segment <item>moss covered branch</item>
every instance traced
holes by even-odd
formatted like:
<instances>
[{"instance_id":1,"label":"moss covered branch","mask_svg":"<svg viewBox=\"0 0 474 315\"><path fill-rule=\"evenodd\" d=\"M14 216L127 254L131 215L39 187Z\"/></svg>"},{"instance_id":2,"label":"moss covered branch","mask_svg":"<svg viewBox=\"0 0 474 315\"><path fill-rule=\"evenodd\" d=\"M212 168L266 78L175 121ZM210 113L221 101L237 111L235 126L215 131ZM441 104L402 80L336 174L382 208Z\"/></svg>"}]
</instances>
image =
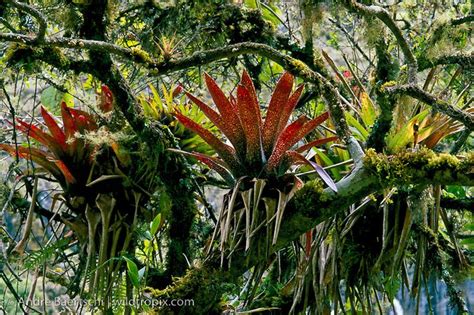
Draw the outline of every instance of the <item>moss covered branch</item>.
<instances>
[{"instance_id":1,"label":"moss covered branch","mask_svg":"<svg viewBox=\"0 0 474 315\"><path fill-rule=\"evenodd\" d=\"M390 93L395 94L407 95L425 103L430 106L435 110L444 114L456 120L461 122L465 125L467 129L472 130L474 129L474 116L470 113L464 111L454 106L423 90L415 85L410 84L400 86L386 87L385 90Z\"/></svg>"},{"instance_id":2,"label":"moss covered branch","mask_svg":"<svg viewBox=\"0 0 474 315\"><path fill-rule=\"evenodd\" d=\"M419 65L418 70L420 71L440 65L444 65L457 64L472 72L472 69L474 69L474 54L462 53L457 53L457 54L441 56L433 59L429 59L422 55L419 59Z\"/></svg>"},{"instance_id":3,"label":"moss covered branch","mask_svg":"<svg viewBox=\"0 0 474 315\"><path fill-rule=\"evenodd\" d=\"M393 119L393 113L396 103L396 97L383 92L379 87L386 83L395 80L398 74L398 64L394 61L389 52L388 45L382 36L376 43L377 66L376 69L377 81L378 88L376 88L376 97L377 103L381 110L381 112L377 119L367 140L367 146L375 149L376 151L381 152L386 145L385 138L390 130Z\"/></svg>"}]
</instances>

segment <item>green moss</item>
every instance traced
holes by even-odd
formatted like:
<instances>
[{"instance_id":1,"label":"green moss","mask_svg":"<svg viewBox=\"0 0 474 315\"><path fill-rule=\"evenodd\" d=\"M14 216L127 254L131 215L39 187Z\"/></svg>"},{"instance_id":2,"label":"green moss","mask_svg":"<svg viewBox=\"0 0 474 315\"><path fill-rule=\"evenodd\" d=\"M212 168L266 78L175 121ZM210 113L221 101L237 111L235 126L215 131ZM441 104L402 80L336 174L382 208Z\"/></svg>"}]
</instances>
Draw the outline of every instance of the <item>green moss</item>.
<instances>
[{"instance_id":1,"label":"green moss","mask_svg":"<svg viewBox=\"0 0 474 315\"><path fill-rule=\"evenodd\" d=\"M68 69L70 64L68 57L64 55L60 49L56 47L30 47L25 45L19 44L11 44L4 55L3 61L13 66L14 65L22 67L27 71L36 64L37 61L40 60L50 64L54 65L59 68L64 69Z\"/></svg>"},{"instance_id":2,"label":"green moss","mask_svg":"<svg viewBox=\"0 0 474 315\"><path fill-rule=\"evenodd\" d=\"M132 49L131 47L131 52L134 57L139 60L146 63L153 63L153 61L149 54L145 51L142 49L137 47L133 47Z\"/></svg>"},{"instance_id":3,"label":"green moss","mask_svg":"<svg viewBox=\"0 0 474 315\"><path fill-rule=\"evenodd\" d=\"M364 159L364 166L370 171L377 175L380 181L389 185L398 183L400 184L413 182L415 178L423 178L427 180L435 180L439 182L448 181L454 177L467 176L472 173L474 161L473 154L469 154L461 159L455 156L445 153L437 154L426 148L421 148L416 151L404 151L395 155L389 156L382 154L377 154L374 149L369 149Z\"/></svg>"},{"instance_id":4,"label":"green moss","mask_svg":"<svg viewBox=\"0 0 474 315\"><path fill-rule=\"evenodd\" d=\"M397 85L397 82L395 81L389 81L387 82L382 85L381 85L380 89L383 93L384 89L385 89L389 87L392 87Z\"/></svg>"},{"instance_id":5,"label":"green moss","mask_svg":"<svg viewBox=\"0 0 474 315\"><path fill-rule=\"evenodd\" d=\"M17 43L11 43L7 48L4 53L2 60L2 61L6 63L8 62L14 57L17 50L23 48L23 49L26 48L26 45L21 44Z\"/></svg>"},{"instance_id":6,"label":"green moss","mask_svg":"<svg viewBox=\"0 0 474 315\"><path fill-rule=\"evenodd\" d=\"M324 190L323 183L318 179L307 182L302 188L301 188L292 200L295 209L299 209L303 213L307 210L313 210L315 205L323 202L327 201L327 197L323 194Z\"/></svg>"},{"instance_id":7,"label":"green moss","mask_svg":"<svg viewBox=\"0 0 474 315\"><path fill-rule=\"evenodd\" d=\"M222 271L201 267L197 267L187 271L183 277L173 278L173 285L161 290L148 287L146 290L150 293L153 298L164 299L193 299L194 305L187 307L183 307L178 314L209 314L220 313L220 308L221 296L227 288L227 274Z\"/></svg>"},{"instance_id":8,"label":"green moss","mask_svg":"<svg viewBox=\"0 0 474 315\"><path fill-rule=\"evenodd\" d=\"M292 71L291 70L295 72L296 73L309 75L309 70L310 70L307 65L303 62L297 59L291 58L289 66L291 68L288 70Z\"/></svg>"}]
</instances>

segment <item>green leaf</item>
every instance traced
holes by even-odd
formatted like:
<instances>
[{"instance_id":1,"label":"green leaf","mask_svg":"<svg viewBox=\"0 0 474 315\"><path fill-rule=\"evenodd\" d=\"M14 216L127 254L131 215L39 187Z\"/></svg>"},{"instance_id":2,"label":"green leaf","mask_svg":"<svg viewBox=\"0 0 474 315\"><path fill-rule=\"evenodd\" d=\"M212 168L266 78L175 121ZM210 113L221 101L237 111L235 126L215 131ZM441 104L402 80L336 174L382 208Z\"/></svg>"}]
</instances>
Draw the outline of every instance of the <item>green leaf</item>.
<instances>
[{"instance_id":1,"label":"green leaf","mask_svg":"<svg viewBox=\"0 0 474 315\"><path fill-rule=\"evenodd\" d=\"M360 96L361 108L361 117L364 124L367 128L370 128L374 123L377 115L375 106L374 105L368 94L364 92L362 92Z\"/></svg>"},{"instance_id":2,"label":"green leaf","mask_svg":"<svg viewBox=\"0 0 474 315\"><path fill-rule=\"evenodd\" d=\"M348 112L345 112L345 117L349 125L349 126L355 128L358 132L361 140L365 142L369 134L367 130Z\"/></svg>"},{"instance_id":3,"label":"green leaf","mask_svg":"<svg viewBox=\"0 0 474 315\"><path fill-rule=\"evenodd\" d=\"M396 278L388 277L390 278L387 278L384 284L384 288L390 300L393 300L399 289L401 284L400 280Z\"/></svg>"},{"instance_id":4,"label":"green leaf","mask_svg":"<svg viewBox=\"0 0 474 315\"><path fill-rule=\"evenodd\" d=\"M149 84L149 87L152 92L153 96L153 101L150 105L153 107L154 111L158 113L163 111L164 107L163 108L163 103L159 94L155 87L151 84Z\"/></svg>"},{"instance_id":5,"label":"green leaf","mask_svg":"<svg viewBox=\"0 0 474 315\"><path fill-rule=\"evenodd\" d=\"M40 98L41 103L49 110L54 112L54 108L55 109L59 108L59 105L63 97L64 93L59 91L55 87L51 86L42 91Z\"/></svg>"},{"instance_id":6,"label":"green leaf","mask_svg":"<svg viewBox=\"0 0 474 315\"><path fill-rule=\"evenodd\" d=\"M387 141L387 146L390 152L396 152L405 147L414 140L414 125L420 123L429 113L431 109L426 109L415 116L402 127L397 133L389 135Z\"/></svg>"},{"instance_id":7,"label":"green leaf","mask_svg":"<svg viewBox=\"0 0 474 315\"><path fill-rule=\"evenodd\" d=\"M72 94L68 92L69 93L63 93L63 95L61 101L61 102L65 102L68 107L74 107L74 98Z\"/></svg>"},{"instance_id":8,"label":"green leaf","mask_svg":"<svg viewBox=\"0 0 474 315\"><path fill-rule=\"evenodd\" d=\"M150 225L150 232L153 237L157 232L161 224L161 213L158 213L153 220Z\"/></svg>"},{"instance_id":9,"label":"green leaf","mask_svg":"<svg viewBox=\"0 0 474 315\"><path fill-rule=\"evenodd\" d=\"M130 259L124 256L122 258L126 261L128 274L133 285L133 286L138 287L139 287L140 282L139 279L139 273L137 265Z\"/></svg>"},{"instance_id":10,"label":"green leaf","mask_svg":"<svg viewBox=\"0 0 474 315\"><path fill-rule=\"evenodd\" d=\"M139 278L139 280L143 279L144 273L145 275L146 267L142 267L138 272Z\"/></svg>"},{"instance_id":11,"label":"green leaf","mask_svg":"<svg viewBox=\"0 0 474 315\"><path fill-rule=\"evenodd\" d=\"M474 237L470 237L472 238L467 238L460 241L460 243L466 247L470 250L474 250Z\"/></svg>"},{"instance_id":12,"label":"green leaf","mask_svg":"<svg viewBox=\"0 0 474 315\"><path fill-rule=\"evenodd\" d=\"M311 149L316 152L318 156L322 161L324 165L325 166L329 166L334 164L334 163L322 150L315 148ZM334 178L335 177L337 181L338 180L342 177L338 170L333 168L330 171Z\"/></svg>"},{"instance_id":13,"label":"green leaf","mask_svg":"<svg viewBox=\"0 0 474 315\"><path fill-rule=\"evenodd\" d=\"M172 201L170 197L167 193L163 192L160 197L159 204L160 209L160 213L163 213L165 216L166 219L166 214L168 214L171 209L172 205Z\"/></svg>"}]
</instances>

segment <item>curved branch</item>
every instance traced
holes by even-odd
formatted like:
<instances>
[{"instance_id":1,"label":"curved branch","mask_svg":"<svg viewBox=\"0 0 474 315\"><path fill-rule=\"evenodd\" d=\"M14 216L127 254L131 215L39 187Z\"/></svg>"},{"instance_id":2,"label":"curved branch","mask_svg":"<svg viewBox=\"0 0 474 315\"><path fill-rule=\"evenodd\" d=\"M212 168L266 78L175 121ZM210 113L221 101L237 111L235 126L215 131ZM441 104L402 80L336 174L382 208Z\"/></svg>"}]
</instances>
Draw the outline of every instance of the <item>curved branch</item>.
<instances>
[{"instance_id":1,"label":"curved branch","mask_svg":"<svg viewBox=\"0 0 474 315\"><path fill-rule=\"evenodd\" d=\"M388 27L395 37L406 59L408 67L408 83L416 83L417 64L417 60L410 47L407 41L404 37L400 29L392 18L387 10L379 6L374 5L368 6L359 3L354 0L349 0L345 2L350 8L355 10L367 16L375 16L380 20Z\"/></svg>"},{"instance_id":2,"label":"curved branch","mask_svg":"<svg viewBox=\"0 0 474 315\"><path fill-rule=\"evenodd\" d=\"M303 62L299 60L284 54L273 48L265 44L249 42L244 42L223 47L194 53L190 56L178 59L174 59L167 61L157 61L153 59L144 51L140 49L130 49L106 42L94 40L55 38L43 41L42 43L35 43L32 37L24 35L7 33L0 34L0 40L4 40L23 43L24 44L34 46L49 46L76 49L88 49L96 51L105 52L124 57L143 65L154 72L157 75L162 75L191 67L201 66L221 59L234 57L245 54L257 54L267 58L279 64L288 71L297 76L303 78L306 82L310 82L316 84L322 84L322 89L338 134L342 141L347 142L351 134L348 126L343 114L343 110L340 104L340 98L337 90L325 76L313 70Z\"/></svg>"},{"instance_id":3,"label":"curved branch","mask_svg":"<svg viewBox=\"0 0 474 315\"><path fill-rule=\"evenodd\" d=\"M442 65L457 64L468 69L474 69L474 53L469 54L457 53L459 54L447 55L441 56L431 60L424 57L420 58L418 67L418 71L422 71L426 69L434 67L438 65Z\"/></svg>"},{"instance_id":4,"label":"curved branch","mask_svg":"<svg viewBox=\"0 0 474 315\"><path fill-rule=\"evenodd\" d=\"M459 108L455 107L431 94L414 85L410 84L408 85L397 86L391 87L386 87L385 90L390 93L394 94L398 94L407 95L425 103L430 106L434 109L456 120L461 122L465 125L467 129L472 130L474 129L474 116L470 113L463 111Z\"/></svg>"},{"instance_id":5,"label":"curved branch","mask_svg":"<svg viewBox=\"0 0 474 315\"><path fill-rule=\"evenodd\" d=\"M38 31L34 40L39 42L44 40L46 32L47 26L47 24L45 16L38 10L32 6L25 3L18 2L13 0L6 0L6 4L7 3L20 10L23 11L32 16L37 20L38 24L39 24Z\"/></svg>"}]
</instances>

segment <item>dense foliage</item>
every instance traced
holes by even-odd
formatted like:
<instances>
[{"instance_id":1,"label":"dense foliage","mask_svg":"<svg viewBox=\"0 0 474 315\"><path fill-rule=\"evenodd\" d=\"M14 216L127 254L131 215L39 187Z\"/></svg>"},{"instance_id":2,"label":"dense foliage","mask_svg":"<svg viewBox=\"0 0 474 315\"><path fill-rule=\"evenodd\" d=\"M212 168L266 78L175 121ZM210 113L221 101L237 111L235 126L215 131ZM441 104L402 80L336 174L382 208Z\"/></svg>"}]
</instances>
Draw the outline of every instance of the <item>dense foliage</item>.
<instances>
[{"instance_id":1,"label":"dense foliage","mask_svg":"<svg viewBox=\"0 0 474 315\"><path fill-rule=\"evenodd\" d=\"M403 309L405 313L473 312L472 265L474 259L473 192L474 180L472 80L474 71L472 48L472 5L466 1L359 1L351 0L235 1L5 0L0 3L0 210L0 308L8 313L33 312L173 313L196 314L252 312L309 314L386 313Z\"/></svg>"}]
</instances>

